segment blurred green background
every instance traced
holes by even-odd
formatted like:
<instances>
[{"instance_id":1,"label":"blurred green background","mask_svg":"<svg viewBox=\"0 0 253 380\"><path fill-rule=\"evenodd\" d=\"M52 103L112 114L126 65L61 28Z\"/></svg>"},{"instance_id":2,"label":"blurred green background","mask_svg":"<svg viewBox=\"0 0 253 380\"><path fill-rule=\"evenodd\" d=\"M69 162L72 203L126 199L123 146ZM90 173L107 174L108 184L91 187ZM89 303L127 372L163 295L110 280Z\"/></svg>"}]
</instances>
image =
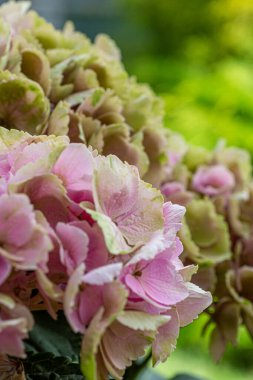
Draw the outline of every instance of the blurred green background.
<instances>
[{"instance_id":1,"label":"blurred green background","mask_svg":"<svg viewBox=\"0 0 253 380\"><path fill-rule=\"evenodd\" d=\"M249 149L253 156L253 0L52 0L33 0L33 7L49 20L60 28L67 19L72 19L77 28L92 38L98 33L103 32L110 34L116 41L122 50L123 60L129 73L137 76L140 81L149 83L157 93L163 97L166 109L165 123L167 127L180 132L186 137L188 142L213 148L219 139L226 139L229 145L235 145ZM157 371L167 377L184 372L197 375L207 380L253 380L253 345L245 332L241 331L240 343L237 349L230 347L221 363L215 365L208 356L208 337L201 335L202 326L205 321L205 315L190 326L182 330L177 349L167 363L158 367Z\"/></svg>"},{"instance_id":2,"label":"blurred green background","mask_svg":"<svg viewBox=\"0 0 253 380\"><path fill-rule=\"evenodd\" d=\"M190 142L213 147L219 138L225 138L229 144L236 145L247 148L253 153L253 75L252 71L253 55L253 0L247 0L137 0L124 0L130 10L126 13L142 26L144 35L146 29L150 44L146 44L145 51L130 58L126 57L127 69L142 81L150 83L154 90L163 96L167 110L166 125L183 133Z\"/></svg>"}]
</instances>

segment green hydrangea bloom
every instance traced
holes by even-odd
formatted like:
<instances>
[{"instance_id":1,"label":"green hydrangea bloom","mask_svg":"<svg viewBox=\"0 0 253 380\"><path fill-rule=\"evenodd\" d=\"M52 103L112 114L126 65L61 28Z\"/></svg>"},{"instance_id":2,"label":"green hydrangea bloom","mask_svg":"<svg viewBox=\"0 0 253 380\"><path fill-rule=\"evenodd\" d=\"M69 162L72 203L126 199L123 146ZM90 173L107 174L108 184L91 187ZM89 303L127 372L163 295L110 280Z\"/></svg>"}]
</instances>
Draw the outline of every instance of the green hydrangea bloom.
<instances>
[{"instance_id":1,"label":"green hydrangea bloom","mask_svg":"<svg viewBox=\"0 0 253 380\"><path fill-rule=\"evenodd\" d=\"M123 160L138 167L142 177L155 185L159 186L165 177L167 158L167 132L163 127L164 108L162 102L147 85L139 84L136 79L128 75L122 63L120 51L114 42L106 35L98 35L93 43L84 34L76 32L72 24L68 22L62 30L56 30L54 26L29 9L29 2L11 3L0 6L0 21L1 51L0 70L7 70L0 73L0 117L2 126L23 130L33 134L45 133L59 135L68 135L71 141L84 143L90 145L101 153L107 155L113 153Z\"/></svg>"}]
</instances>

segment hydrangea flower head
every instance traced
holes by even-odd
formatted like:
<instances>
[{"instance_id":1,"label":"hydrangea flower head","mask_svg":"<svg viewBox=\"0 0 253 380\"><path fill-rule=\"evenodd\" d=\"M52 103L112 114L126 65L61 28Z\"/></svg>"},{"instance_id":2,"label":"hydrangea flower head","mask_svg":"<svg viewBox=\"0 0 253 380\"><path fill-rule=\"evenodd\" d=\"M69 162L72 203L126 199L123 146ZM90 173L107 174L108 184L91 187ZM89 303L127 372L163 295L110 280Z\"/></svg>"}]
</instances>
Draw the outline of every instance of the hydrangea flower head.
<instances>
[{"instance_id":1,"label":"hydrangea flower head","mask_svg":"<svg viewBox=\"0 0 253 380\"><path fill-rule=\"evenodd\" d=\"M128 75L122 63L119 49L108 36L101 34L92 42L84 35L75 31L71 23L67 23L60 32L34 12L29 10L30 3L25 1L15 3L11 1L0 7L0 49L1 53L0 64L0 116L2 125L10 129L15 128L36 135L45 134L60 136L68 136L71 141L90 145L100 153L106 155L113 154L137 167L142 177L149 182L159 186L165 175L167 143L167 132L163 125L164 110L162 102L147 85L139 84L136 79Z\"/></svg>"},{"instance_id":2,"label":"hydrangea flower head","mask_svg":"<svg viewBox=\"0 0 253 380\"><path fill-rule=\"evenodd\" d=\"M109 374L120 380L127 366L144 353L146 348L152 346L154 364L166 359L175 346L180 327L189 323L211 303L211 295L190 282L196 268L192 265L184 267L179 257L183 248L178 236L185 210L184 207L164 202L160 192L141 179L136 168L111 155L104 158L81 143L70 143L63 137L32 136L27 133L2 129L0 131L0 146L2 193L0 197L0 238L1 242L0 257L0 353L21 357L25 355L22 341L33 327L32 311L44 310L56 319L58 310L63 310L69 324L74 332L82 334L81 359L82 370L87 379L106 379Z\"/></svg>"},{"instance_id":3,"label":"hydrangea flower head","mask_svg":"<svg viewBox=\"0 0 253 380\"><path fill-rule=\"evenodd\" d=\"M163 128L163 105L148 86L139 84L135 78L129 77L122 64L119 50L113 41L105 35L98 35L93 43L84 35L75 31L71 23L67 23L61 32L29 10L29 2L10 2L0 7L0 116L2 125L0 132L0 355L25 356L23 341L33 327L32 313L42 310L56 320L59 312L63 312L73 332L81 334L80 358L82 371L87 380L107 379L109 375L122 380L126 368L151 346L154 364L165 360L175 347L180 328L188 324L211 303L211 295L190 281L197 268L193 265L184 266L179 257L183 249L179 236L185 208L169 202L165 203L162 194L148 182L158 187L183 157L187 149L180 139L174 138L174 150L169 152L168 132ZM218 221L216 228L222 236L224 226ZM184 175L183 171L178 173L177 184ZM178 192L177 185L171 192Z\"/></svg>"},{"instance_id":4,"label":"hydrangea flower head","mask_svg":"<svg viewBox=\"0 0 253 380\"><path fill-rule=\"evenodd\" d=\"M162 186L161 190L166 200L176 202L186 207L186 213L179 235L184 246L183 261L189 265L199 264L199 272L193 276L193 282L203 288L212 292L215 300L208 312L208 326L212 326L210 342L210 351L213 358L217 361L222 357L228 343L237 344L239 327L243 323L252 337L253 309L252 297L250 293L252 278L253 257L252 253L253 241L252 235L253 231L252 226L253 221L252 204L253 197L252 186L252 169L248 152L235 148L228 148L220 144L212 153L201 148L187 147L176 164L172 162L167 173L167 179Z\"/></svg>"}]
</instances>

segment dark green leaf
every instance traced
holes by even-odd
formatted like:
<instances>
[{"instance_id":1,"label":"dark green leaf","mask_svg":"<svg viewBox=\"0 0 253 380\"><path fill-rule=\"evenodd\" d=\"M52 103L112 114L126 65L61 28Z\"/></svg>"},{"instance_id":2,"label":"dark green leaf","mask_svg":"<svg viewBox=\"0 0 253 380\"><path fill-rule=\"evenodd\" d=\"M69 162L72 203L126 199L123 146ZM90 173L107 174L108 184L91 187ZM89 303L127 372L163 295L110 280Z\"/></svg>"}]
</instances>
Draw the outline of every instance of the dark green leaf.
<instances>
[{"instance_id":1,"label":"dark green leaf","mask_svg":"<svg viewBox=\"0 0 253 380\"><path fill-rule=\"evenodd\" d=\"M59 313L57 321L54 321L47 313L43 312L34 312L35 322L35 326L31 333L28 341L27 342L27 351L34 352L50 352L57 356L66 356L70 357L74 361L78 361L81 342L81 338L79 334L73 333L68 324L63 314L64 313Z\"/></svg>"},{"instance_id":2,"label":"dark green leaf","mask_svg":"<svg viewBox=\"0 0 253 380\"><path fill-rule=\"evenodd\" d=\"M81 373L79 362L79 354L81 342L81 336L72 332L63 314L64 313L59 313L58 320L54 321L47 313L43 312L34 312L35 322L35 326L26 342L27 359L23 361L27 380L83 380L84 378Z\"/></svg>"},{"instance_id":3,"label":"dark green leaf","mask_svg":"<svg viewBox=\"0 0 253 380\"><path fill-rule=\"evenodd\" d=\"M66 357L58 357L50 353L44 353L32 354L28 355L27 359L23 362L27 379L36 380L59 380L57 379L69 380L74 379L79 380L83 380L84 378L81 373L79 363L73 363L70 358Z\"/></svg>"}]
</instances>

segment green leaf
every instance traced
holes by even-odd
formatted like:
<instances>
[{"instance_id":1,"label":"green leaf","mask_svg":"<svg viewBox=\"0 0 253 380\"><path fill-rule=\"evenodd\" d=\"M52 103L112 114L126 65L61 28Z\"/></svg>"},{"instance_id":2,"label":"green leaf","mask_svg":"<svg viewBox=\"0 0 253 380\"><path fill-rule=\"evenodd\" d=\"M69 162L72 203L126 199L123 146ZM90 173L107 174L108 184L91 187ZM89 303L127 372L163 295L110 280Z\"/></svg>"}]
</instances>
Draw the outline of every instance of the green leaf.
<instances>
[{"instance_id":1,"label":"green leaf","mask_svg":"<svg viewBox=\"0 0 253 380\"><path fill-rule=\"evenodd\" d=\"M54 321L46 312L34 312L35 322L35 326L26 342L26 347L27 357L23 362L27 380L83 380L84 378L81 373L79 361L79 354L81 343L81 336L72 332L63 314L64 313L59 313L58 321Z\"/></svg>"},{"instance_id":2,"label":"green leaf","mask_svg":"<svg viewBox=\"0 0 253 380\"><path fill-rule=\"evenodd\" d=\"M59 313L57 321L54 321L47 313L43 312L34 312L35 321L35 325L29 337L28 343L28 347L33 347L36 351L40 353L49 352L56 356L67 356L73 359L74 361L78 361L81 342L81 338L80 335L74 333L70 328L63 314L64 313Z\"/></svg>"},{"instance_id":3,"label":"green leaf","mask_svg":"<svg viewBox=\"0 0 253 380\"><path fill-rule=\"evenodd\" d=\"M45 380L58 379L65 379L65 380L73 378L73 379L82 380L85 378L81 375L79 363L73 363L70 358L66 357L58 357L53 354L48 352L33 354L28 354L28 357L23 361L25 372L27 379L41 379Z\"/></svg>"}]
</instances>

